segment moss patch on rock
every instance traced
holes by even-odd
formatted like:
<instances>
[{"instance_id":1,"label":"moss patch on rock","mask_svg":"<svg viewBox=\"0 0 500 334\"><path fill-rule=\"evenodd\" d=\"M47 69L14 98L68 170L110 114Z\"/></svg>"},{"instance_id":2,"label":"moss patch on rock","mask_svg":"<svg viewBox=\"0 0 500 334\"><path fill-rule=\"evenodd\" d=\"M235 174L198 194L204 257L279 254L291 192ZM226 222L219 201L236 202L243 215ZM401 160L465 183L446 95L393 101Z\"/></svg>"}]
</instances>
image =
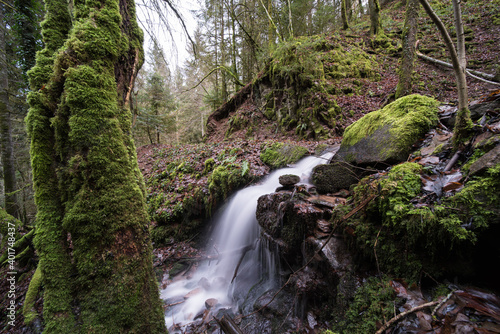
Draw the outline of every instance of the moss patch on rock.
<instances>
[{"instance_id":1,"label":"moss patch on rock","mask_svg":"<svg viewBox=\"0 0 500 334\"><path fill-rule=\"evenodd\" d=\"M308 149L304 147L291 143L275 142L266 147L260 154L260 159L267 165L274 169L280 168L285 166L296 162L302 158L308 153Z\"/></svg>"},{"instance_id":2,"label":"moss patch on rock","mask_svg":"<svg viewBox=\"0 0 500 334\"><path fill-rule=\"evenodd\" d=\"M337 159L363 164L374 162L398 162L406 160L414 143L420 138L424 136L431 127L438 123L438 102L432 98L415 94L401 98L381 109L370 113L346 128L340 149L337 154Z\"/></svg>"}]
</instances>

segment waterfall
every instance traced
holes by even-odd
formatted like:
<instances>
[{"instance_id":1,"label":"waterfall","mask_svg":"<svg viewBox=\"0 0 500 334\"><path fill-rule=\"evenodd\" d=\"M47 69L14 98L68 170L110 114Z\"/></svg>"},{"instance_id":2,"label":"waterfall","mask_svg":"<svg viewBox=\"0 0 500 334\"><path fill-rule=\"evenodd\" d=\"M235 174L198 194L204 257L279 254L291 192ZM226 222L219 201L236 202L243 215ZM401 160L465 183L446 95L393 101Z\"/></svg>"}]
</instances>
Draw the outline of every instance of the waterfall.
<instances>
[{"instance_id":1,"label":"waterfall","mask_svg":"<svg viewBox=\"0 0 500 334\"><path fill-rule=\"evenodd\" d=\"M196 318L201 317L206 309L205 302L210 299L217 302L212 311L224 308L231 309L236 313L240 309L249 309L256 298L261 294L277 285L277 271L279 267L277 252L271 252L264 238L260 239L260 229L256 217L257 200L260 196L274 192L279 186L279 176L287 174L294 174L300 176L302 184L310 185L310 177L314 166L327 162L334 154L327 153L320 157L307 157L298 162L294 167L283 168L272 173L259 184L248 187L237 192L217 216L212 234L207 245L207 253L217 255L213 260L202 262L191 277L175 280L161 291L161 297L169 304L176 304L167 309L165 318L168 329L175 324L181 326L187 325Z\"/></svg>"}]
</instances>

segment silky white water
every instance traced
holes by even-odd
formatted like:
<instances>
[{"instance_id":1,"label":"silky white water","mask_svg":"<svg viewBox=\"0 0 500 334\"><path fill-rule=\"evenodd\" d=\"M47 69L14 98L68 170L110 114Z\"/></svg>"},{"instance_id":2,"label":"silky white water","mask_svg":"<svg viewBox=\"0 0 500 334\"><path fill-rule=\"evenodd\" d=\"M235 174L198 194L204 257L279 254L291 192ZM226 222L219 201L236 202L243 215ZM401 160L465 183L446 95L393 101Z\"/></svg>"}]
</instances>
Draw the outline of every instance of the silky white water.
<instances>
[{"instance_id":1,"label":"silky white water","mask_svg":"<svg viewBox=\"0 0 500 334\"><path fill-rule=\"evenodd\" d=\"M201 263L191 277L176 279L161 291L161 298L166 300L167 304L177 304L167 308L165 318L168 329L172 332L172 324L183 326L202 316L206 309L205 301L212 298L217 300L217 306L212 311L223 308L231 308L235 313L244 302L250 289L259 297L259 291L255 292L254 288L257 284L262 293L276 285L276 277L275 272L279 267L277 260L277 254L273 254L260 241L260 228L256 219L257 200L260 196L274 192L280 186L279 179L280 175L291 174L298 175L301 179L300 184L310 185L309 180L313 169L316 165L328 162L334 153L327 153L320 157L307 157L298 162L294 167L284 168L273 172L259 184L238 191L223 208L215 222L214 229L205 253L216 255L216 259Z\"/></svg>"}]
</instances>

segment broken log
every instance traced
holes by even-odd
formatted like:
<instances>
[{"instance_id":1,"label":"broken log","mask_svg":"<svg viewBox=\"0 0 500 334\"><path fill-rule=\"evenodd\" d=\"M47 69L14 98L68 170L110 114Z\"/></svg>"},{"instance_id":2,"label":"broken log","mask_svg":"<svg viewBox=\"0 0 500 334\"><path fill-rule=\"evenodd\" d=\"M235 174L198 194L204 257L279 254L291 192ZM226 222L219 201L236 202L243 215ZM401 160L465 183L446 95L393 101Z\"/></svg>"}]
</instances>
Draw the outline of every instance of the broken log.
<instances>
[{"instance_id":1,"label":"broken log","mask_svg":"<svg viewBox=\"0 0 500 334\"><path fill-rule=\"evenodd\" d=\"M225 314L219 319L218 320L215 316L215 319L223 332L227 334L245 334L238 326L235 322L229 315Z\"/></svg>"},{"instance_id":2,"label":"broken log","mask_svg":"<svg viewBox=\"0 0 500 334\"><path fill-rule=\"evenodd\" d=\"M466 74L478 80L491 84L496 85L500 85L500 83L496 81L492 81L495 80L495 75L481 72L469 69L466 69ZM449 63L430 57L421 53L417 51L416 53L418 57L419 57L423 59L442 66L450 68L453 68L453 65Z\"/></svg>"}]
</instances>

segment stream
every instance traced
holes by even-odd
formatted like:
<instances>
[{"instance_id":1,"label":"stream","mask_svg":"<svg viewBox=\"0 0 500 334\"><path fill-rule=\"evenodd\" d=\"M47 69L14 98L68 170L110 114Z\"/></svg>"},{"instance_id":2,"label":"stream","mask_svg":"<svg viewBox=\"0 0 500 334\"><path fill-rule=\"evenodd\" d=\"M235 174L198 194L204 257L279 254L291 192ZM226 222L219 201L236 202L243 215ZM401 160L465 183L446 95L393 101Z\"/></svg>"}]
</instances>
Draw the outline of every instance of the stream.
<instances>
[{"instance_id":1,"label":"stream","mask_svg":"<svg viewBox=\"0 0 500 334\"><path fill-rule=\"evenodd\" d=\"M199 263L198 267L175 277L170 277L171 283L160 293L167 306L165 320L170 333L181 333L185 327L197 321L204 322L224 309L237 313L251 313L255 300L267 291L279 285L279 255L276 249L274 252L264 239L260 237L260 229L256 217L257 200L260 196L274 192L279 186L279 176L292 173L301 177L300 184L310 185L309 181L313 168L317 165L328 162L334 154L329 152L320 157L308 156L293 166L274 171L258 184L243 189L237 192L217 214L213 224L213 231L207 244L206 253L211 255L209 260Z\"/></svg>"}]
</instances>

